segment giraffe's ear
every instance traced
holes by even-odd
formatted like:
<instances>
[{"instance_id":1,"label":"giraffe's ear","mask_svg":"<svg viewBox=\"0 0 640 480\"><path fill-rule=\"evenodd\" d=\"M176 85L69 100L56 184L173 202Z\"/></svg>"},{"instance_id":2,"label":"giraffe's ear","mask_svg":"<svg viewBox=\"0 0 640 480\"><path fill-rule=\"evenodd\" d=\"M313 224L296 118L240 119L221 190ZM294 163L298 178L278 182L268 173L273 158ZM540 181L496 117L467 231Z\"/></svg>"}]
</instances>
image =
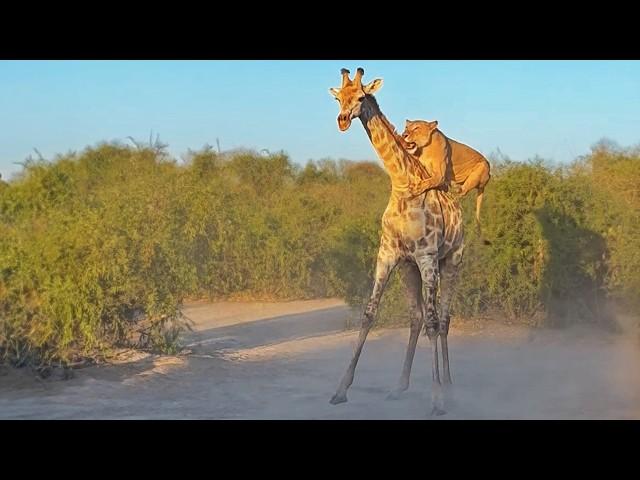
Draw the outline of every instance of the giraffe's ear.
<instances>
[{"instance_id":1,"label":"giraffe's ear","mask_svg":"<svg viewBox=\"0 0 640 480\"><path fill-rule=\"evenodd\" d=\"M367 94L372 95L382 87L383 81L382 79L376 79L371 82L363 87L363 89L366 95Z\"/></svg>"},{"instance_id":2,"label":"giraffe's ear","mask_svg":"<svg viewBox=\"0 0 640 480\"><path fill-rule=\"evenodd\" d=\"M437 128L438 124L438 122L439 121L435 120L431 122L429 122L429 127L430 129L434 129Z\"/></svg>"},{"instance_id":3,"label":"giraffe's ear","mask_svg":"<svg viewBox=\"0 0 640 480\"><path fill-rule=\"evenodd\" d=\"M336 88L330 88L329 91L331 95L337 99L340 91L340 89Z\"/></svg>"}]
</instances>

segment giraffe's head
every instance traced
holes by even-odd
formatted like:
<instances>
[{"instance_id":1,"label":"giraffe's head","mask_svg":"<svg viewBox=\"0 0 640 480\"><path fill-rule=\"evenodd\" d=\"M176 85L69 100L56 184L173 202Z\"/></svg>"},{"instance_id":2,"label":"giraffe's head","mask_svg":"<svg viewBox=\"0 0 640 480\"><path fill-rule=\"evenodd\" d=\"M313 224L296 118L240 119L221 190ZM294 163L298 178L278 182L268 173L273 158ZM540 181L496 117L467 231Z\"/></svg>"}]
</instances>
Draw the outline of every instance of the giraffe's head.
<instances>
[{"instance_id":1,"label":"giraffe's head","mask_svg":"<svg viewBox=\"0 0 640 480\"><path fill-rule=\"evenodd\" d=\"M364 71L362 68L358 68L353 80L349 79L349 70L343 68L341 71L342 77L342 86L339 88L329 88L330 92L340 104L340 113L337 119L340 131L346 131L350 126L352 119L359 117L361 110L362 103L366 96L375 93L382 85L382 79L376 79L364 86L361 82Z\"/></svg>"},{"instance_id":2,"label":"giraffe's head","mask_svg":"<svg viewBox=\"0 0 640 480\"><path fill-rule=\"evenodd\" d=\"M407 150L412 154L416 154L417 151L428 145L431 141L431 136L438 126L438 121L434 121L430 122L421 120L410 121L412 120L406 120L405 125L405 129L402 135L403 139L407 145Z\"/></svg>"}]
</instances>

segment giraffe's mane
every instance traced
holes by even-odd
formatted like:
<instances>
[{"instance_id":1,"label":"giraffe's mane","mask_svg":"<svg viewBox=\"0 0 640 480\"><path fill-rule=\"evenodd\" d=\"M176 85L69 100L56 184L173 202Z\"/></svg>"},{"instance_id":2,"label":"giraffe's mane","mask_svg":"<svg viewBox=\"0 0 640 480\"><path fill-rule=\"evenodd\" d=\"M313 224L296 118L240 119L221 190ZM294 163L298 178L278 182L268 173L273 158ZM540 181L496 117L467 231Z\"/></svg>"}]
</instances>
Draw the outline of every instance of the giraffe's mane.
<instances>
[{"instance_id":1,"label":"giraffe's mane","mask_svg":"<svg viewBox=\"0 0 640 480\"><path fill-rule=\"evenodd\" d=\"M395 127L382 112L380 108L376 98L372 95L367 95L373 104L377 111L380 117L383 122L395 137L400 137Z\"/></svg>"},{"instance_id":2,"label":"giraffe's mane","mask_svg":"<svg viewBox=\"0 0 640 480\"><path fill-rule=\"evenodd\" d=\"M396 140L405 156L407 162L420 171L428 175L424 169L423 165L420 163L419 159L407 151L404 141L394 126L381 110L376 99L373 95L367 95L373 104L382 122L389 130Z\"/></svg>"}]
</instances>

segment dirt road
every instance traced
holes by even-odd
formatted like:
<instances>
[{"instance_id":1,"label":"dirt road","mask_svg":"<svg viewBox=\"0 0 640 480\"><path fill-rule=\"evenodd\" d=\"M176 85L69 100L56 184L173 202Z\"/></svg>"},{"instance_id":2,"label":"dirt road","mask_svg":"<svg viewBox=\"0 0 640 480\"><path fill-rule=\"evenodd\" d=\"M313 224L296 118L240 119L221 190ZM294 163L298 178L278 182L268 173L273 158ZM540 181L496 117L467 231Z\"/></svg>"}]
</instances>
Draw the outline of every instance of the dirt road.
<instances>
[{"instance_id":1,"label":"dirt road","mask_svg":"<svg viewBox=\"0 0 640 480\"><path fill-rule=\"evenodd\" d=\"M138 355L120 364L80 369L71 380L49 379L41 382L25 371L0 370L0 418L159 419L429 419L430 379L429 346L425 336L420 338L409 391L398 401L386 401L385 396L398 380L408 336L408 329L373 331L365 347L347 403L334 406L328 404L349 360L356 333L343 331L349 310L337 299L272 304L262 303L199 303L187 305L185 312L195 323L195 331L186 338L190 354L174 356ZM447 406L448 413L436 419L611 419L640 418L640 348L636 342L621 336L605 335L585 328L565 331L536 330L487 324L475 329L454 325L449 336L454 387L452 403Z\"/></svg>"}]
</instances>

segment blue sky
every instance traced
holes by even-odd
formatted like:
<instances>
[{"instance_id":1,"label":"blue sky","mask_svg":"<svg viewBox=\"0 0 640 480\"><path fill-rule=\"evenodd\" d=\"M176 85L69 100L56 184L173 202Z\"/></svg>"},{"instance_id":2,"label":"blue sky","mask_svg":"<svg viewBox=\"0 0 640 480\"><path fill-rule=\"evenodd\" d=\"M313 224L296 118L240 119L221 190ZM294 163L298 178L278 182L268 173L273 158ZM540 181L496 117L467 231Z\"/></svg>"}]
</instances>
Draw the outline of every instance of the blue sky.
<instances>
[{"instance_id":1,"label":"blue sky","mask_svg":"<svg viewBox=\"0 0 640 480\"><path fill-rule=\"evenodd\" d=\"M327 88L340 85L340 68L365 67L365 82L381 76L385 83L377 95L382 110L400 131L406 118L438 120L442 132L487 154L500 150L514 159L523 160L537 155L563 163L589 151L589 147L604 136L626 147L640 142L640 61L390 61L342 60L338 61L0 61L0 171L5 179L21 167L12 163L22 161L37 148L46 158L107 140L148 139L150 132L158 133L175 157L208 144L215 146L218 137L223 150L239 147L285 151L297 162L330 157L358 160L377 158L360 124L356 121L347 133L339 133L336 122L338 105L329 94Z\"/></svg>"}]
</instances>

